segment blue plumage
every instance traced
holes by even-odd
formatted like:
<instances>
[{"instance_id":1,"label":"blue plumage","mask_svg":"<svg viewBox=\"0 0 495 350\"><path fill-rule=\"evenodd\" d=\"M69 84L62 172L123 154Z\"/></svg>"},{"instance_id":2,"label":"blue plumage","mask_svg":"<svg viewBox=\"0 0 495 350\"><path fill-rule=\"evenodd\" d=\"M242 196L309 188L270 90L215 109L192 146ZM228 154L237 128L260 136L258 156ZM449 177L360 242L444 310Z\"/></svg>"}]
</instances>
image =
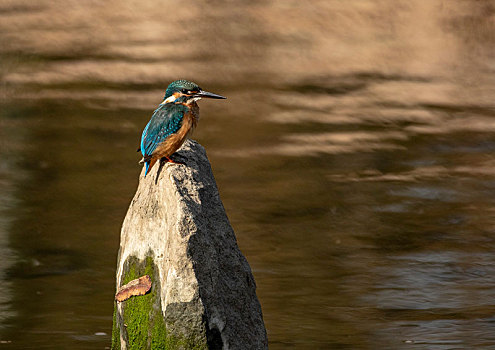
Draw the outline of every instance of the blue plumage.
<instances>
[{"instance_id":1,"label":"blue plumage","mask_svg":"<svg viewBox=\"0 0 495 350\"><path fill-rule=\"evenodd\" d=\"M165 141L168 136L175 133L180 129L184 115L188 109L185 105L179 104L168 103L160 106L154 113L151 119L143 131L142 135L140 148L145 160L146 169L145 174L147 174L150 158L158 145Z\"/></svg>"}]
</instances>

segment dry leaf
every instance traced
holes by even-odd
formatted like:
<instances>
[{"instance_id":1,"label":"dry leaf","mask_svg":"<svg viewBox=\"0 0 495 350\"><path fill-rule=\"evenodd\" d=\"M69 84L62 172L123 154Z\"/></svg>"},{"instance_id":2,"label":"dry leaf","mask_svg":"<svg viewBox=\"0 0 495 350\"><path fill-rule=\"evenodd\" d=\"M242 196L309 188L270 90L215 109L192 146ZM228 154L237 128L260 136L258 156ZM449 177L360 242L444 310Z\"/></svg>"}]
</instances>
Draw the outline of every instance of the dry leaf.
<instances>
[{"instance_id":1,"label":"dry leaf","mask_svg":"<svg viewBox=\"0 0 495 350\"><path fill-rule=\"evenodd\" d=\"M115 297L118 302L121 302L126 300L133 296L145 295L151 288L151 283L152 285L151 279L147 274L137 279L131 281L120 288L119 289Z\"/></svg>"}]
</instances>

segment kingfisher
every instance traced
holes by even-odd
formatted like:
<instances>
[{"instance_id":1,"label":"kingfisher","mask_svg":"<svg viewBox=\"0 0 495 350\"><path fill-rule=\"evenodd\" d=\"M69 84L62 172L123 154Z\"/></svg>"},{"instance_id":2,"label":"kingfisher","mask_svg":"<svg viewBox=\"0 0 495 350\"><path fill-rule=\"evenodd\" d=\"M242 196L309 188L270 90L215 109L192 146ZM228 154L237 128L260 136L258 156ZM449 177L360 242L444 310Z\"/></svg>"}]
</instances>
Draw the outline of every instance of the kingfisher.
<instances>
[{"instance_id":1,"label":"kingfisher","mask_svg":"<svg viewBox=\"0 0 495 350\"><path fill-rule=\"evenodd\" d=\"M170 156L178 150L196 126L199 120L199 109L197 101L203 98L226 99L226 97L202 90L197 84L186 80L176 80L167 87L163 101L154 112L150 120L143 131L139 150L141 151L143 158L140 163L144 162L145 166L145 177L158 160L165 160L168 162L178 164L185 164L171 159Z\"/></svg>"}]
</instances>

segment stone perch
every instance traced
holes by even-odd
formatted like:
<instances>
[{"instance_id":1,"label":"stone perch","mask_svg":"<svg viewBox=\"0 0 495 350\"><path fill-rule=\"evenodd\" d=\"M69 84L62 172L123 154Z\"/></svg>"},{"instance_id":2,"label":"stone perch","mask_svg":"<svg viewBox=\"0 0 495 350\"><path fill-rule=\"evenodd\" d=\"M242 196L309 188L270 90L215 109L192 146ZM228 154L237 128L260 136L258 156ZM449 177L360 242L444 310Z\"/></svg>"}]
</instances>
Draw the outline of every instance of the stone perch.
<instances>
[{"instance_id":1,"label":"stone perch","mask_svg":"<svg viewBox=\"0 0 495 350\"><path fill-rule=\"evenodd\" d=\"M121 302L115 302L112 341L112 349L268 349L267 336L262 316L261 307L255 292L256 286L249 264L238 248L235 236L224 210L204 147L188 139L174 157L187 165L166 164L160 169L156 165L145 178L143 168L137 191L130 205L122 227L116 279L117 289L131 281L145 275L151 277L151 289L145 295L135 296Z\"/></svg>"}]
</instances>

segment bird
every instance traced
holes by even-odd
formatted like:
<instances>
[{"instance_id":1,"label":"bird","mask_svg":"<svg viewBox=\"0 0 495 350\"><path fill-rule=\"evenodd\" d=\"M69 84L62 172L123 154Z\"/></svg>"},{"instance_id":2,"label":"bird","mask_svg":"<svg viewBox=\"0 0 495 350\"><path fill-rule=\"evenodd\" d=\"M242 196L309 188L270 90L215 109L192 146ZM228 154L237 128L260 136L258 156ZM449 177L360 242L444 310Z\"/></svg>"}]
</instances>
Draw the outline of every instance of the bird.
<instances>
[{"instance_id":1,"label":"bird","mask_svg":"<svg viewBox=\"0 0 495 350\"><path fill-rule=\"evenodd\" d=\"M199 107L197 103L201 98L226 99L226 97L202 90L196 83L185 80L175 80L167 87L163 101L154 112L150 120L145 127L142 133L140 145L137 151L141 151L143 157L140 162L145 164L145 176L147 175L155 163L159 160L165 160L168 162L176 164L185 164L171 159L171 155L179 149L186 139L196 126L199 120Z\"/></svg>"}]
</instances>

